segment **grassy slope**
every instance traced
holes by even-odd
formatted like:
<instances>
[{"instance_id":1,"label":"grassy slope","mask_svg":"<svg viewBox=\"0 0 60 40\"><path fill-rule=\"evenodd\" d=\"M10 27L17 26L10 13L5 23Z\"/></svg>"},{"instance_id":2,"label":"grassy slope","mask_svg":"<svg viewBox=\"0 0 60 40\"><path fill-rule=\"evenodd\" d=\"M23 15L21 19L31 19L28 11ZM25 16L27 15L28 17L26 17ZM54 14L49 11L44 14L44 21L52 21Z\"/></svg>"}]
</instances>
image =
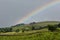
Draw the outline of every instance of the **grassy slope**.
<instances>
[{"instance_id":1,"label":"grassy slope","mask_svg":"<svg viewBox=\"0 0 60 40\"><path fill-rule=\"evenodd\" d=\"M36 24L35 25L43 26L48 25L54 25L60 23L59 21L45 21L43 22L39 22Z\"/></svg>"},{"instance_id":2,"label":"grassy slope","mask_svg":"<svg viewBox=\"0 0 60 40\"><path fill-rule=\"evenodd\" d=\"M59 21L46 21L42 22L38 22L35 24L33 25L37 27L40 26L52 25L60 23ZM23 26L13 27L13 30L20 29L28 27L31 27L31 25L25 25Z\"/></svg>"},{"instance_id":3,"label":"grassy slope","mask_svg":"<svg viewBox=\"0 0 60 40\"><path fill-rule=\"evenodd\" d=\"M56 32L51 32L46 29L42 29L42 30L34 30L34 31L27 32L27 33L25 32L25 33L18 34L22 36L0 36L0 40L60 40L59 36L60 37L60 31L56 31ZM60 30L60 29L59 29ZM22 34L22 35L21 34Z\"/></svg>"}]
</instances>

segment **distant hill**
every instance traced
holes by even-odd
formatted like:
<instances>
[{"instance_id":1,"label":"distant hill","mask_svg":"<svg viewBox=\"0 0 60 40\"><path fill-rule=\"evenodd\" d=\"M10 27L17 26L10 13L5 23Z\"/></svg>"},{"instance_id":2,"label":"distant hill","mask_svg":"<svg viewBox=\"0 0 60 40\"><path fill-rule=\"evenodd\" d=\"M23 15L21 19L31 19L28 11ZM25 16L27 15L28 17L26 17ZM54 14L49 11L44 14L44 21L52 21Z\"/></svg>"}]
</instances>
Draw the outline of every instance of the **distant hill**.
<instances>
[{"instance_id":1,"label":"distant hill","mask_svg":"<svg viewBox=\"0 0 60 40\"><path fill-rule=\"evenodd\" d=\"M38 27L42 26L43 28L43 26L52 25L59 24L60 22L60 21L46 21L42 22L38 22L30 25L31 24L22 24L24 25L18 24L14 26L12 26L13 28L13 30L25 28L29 28L33 26Z\"/></svg>"},{"instance_id":2,"label":"distant hill","mask_svg":"<svg viewBox=\"0 0 60 40\"><path fill-rule=\"evenodd\" d=\"M60 21L45 21L43 22L38 22L34 25L44 26L48 25L52 25L59 24L60 22Z\"/></svg>"},{"instance_id":3,"label":"distant hill","mask_svg":"<svg viewBox=\"0 0 60 40\"><path fill-rule=\"evenodd\" d=\"M44 21L43 22L39 22L33 23L34 22L30 23L33 25L45 26L46 25L54 25L60 23L60 21ZM21 26L19 27L24 26L30 26L30 24L16 24L18 25L12 26L14 27Z\"/></svg>"}]
</instances>

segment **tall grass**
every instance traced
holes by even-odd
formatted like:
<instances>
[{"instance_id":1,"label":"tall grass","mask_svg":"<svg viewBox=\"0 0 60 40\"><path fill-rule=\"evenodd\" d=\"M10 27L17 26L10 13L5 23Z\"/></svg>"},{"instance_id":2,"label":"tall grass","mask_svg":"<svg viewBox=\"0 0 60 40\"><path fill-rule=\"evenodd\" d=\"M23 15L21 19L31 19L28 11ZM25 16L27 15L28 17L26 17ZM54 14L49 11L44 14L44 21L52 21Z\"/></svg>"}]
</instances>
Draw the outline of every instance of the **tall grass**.
<instances>
[{"instance_id":1,"label":"tall grass","mask_svg":"<svg viewBox=\"0 0 60 40\"><path fill-rule=\"evenodd\" d=\"M22 36L17 35L19 36L0 36L0 40L60 40L60 32L56 31L56 32L44 31L38 31L40 32L31 33L27 33L23 35L22 33ZM20 35L21 35L21 34L20 33Z\"/></svg>"}]
</instances>

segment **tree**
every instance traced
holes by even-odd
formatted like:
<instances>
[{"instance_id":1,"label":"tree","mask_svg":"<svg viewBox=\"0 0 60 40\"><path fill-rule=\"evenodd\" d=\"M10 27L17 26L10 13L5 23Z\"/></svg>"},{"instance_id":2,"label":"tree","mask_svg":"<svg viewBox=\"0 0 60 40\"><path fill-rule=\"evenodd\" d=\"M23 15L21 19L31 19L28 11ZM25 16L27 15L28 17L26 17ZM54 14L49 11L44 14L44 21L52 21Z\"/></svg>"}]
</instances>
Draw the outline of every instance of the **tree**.
<instances>
[{"instance_id":1,"label":"tree","mask_svg":"<svg viewBox=\"0 0 60 40\"><path fill-rule=\"evenodd\" d=\"M18 29L14 32L19 32L21 30Z\"/></svg>"},{"instance_id":2,"label":"tree","mask_svg":"<svg viewBox=\"0 0 60 40\"><path fill-rule=\"evenodd\" d=\"M60 27L60 22L58 25L59 29Z\"/></svg>"},{"instance_id":3,"label":"tree","mask_svg":"<svg viewBox=\"0 0 60 40\"><path fill-rule=\"evenodd\" d=\"M12 28L7 27L5 28L0 28L0 32L12 32Z\"/></svg>"},{"instance_id":4,"label":"tree","mask_svg":"<svg viewBox=\"0 0 60 40\"><path fill-rule=\"evenodd\" d=\"M55 25L48 25L48 30L52 31L52 32L56 30L57 28L57 26Z\"/></svg>"},{"instance_id":5,"label":"tree","mask_svg":"<svg viewBox=\"0 0 60 40\"><path fill-rule=\"evenodd\" d=\"M25 28L22 28L22 32L26 31L25 30Z\"/></svg>"},{"instance_id":6,"label":"tree","mask_svg":"<svg viewBox=\"0 0 60 40\"><path fill-rule=\"evenodd\" d=\"M35 30L35 27L32 26L32 30Z\"/></svg>"},{"instance_id":7,"label":"tree","mask_svg":"<svg viewBox=\"0 0 60 40\"><path fill-rule=\"evenodd\" d=\"M32 23L29 24L31 25L36 24L36 22L32 22Z\"/></svg>"},{"instance_id":8,"label":"tree","mask_svg":"<svg viewBox=\"0 0 60 40\"><path fill-rule=\"evenodd\" d=\"M5 32L12 32L12 28L7 28L9 27L5 28L4 27Z\"/></svg>"},{"instance_id":9,"label":"tree","mask_svg":"<svg viewBox=\"0 0 60 40\"><path fill-rule=\"evenodd\" d=\"M12 28L10 28L10 32L12 32Z\"/></svg>"}]
</instances>

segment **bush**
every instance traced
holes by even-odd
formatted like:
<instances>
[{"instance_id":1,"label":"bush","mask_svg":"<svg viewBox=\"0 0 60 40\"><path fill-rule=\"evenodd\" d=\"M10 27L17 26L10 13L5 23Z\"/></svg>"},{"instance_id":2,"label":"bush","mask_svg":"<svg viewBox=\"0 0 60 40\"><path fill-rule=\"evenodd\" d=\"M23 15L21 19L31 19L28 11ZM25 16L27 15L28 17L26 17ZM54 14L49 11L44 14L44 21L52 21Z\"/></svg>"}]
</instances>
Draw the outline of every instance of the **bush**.
<instances>
[{"instance_id":1,"label":"bush","mask_svg":"<svg viewBox=\"0 0 60 40\"><path fill-rule=\"evenodd\" d=\"M55 25L48 25L48 30L53 31L55 31L57 28L57 26Z\"/></svg>"},{"instance_id":2,"label":"bush","mask_svg":"<svg viewBox=\"0 0 60 40\"><path fill-rule=\"evenodd\" d=\"M25 30L25 28L22 28L22 32L26 31Z\"/></svg>"},{"instance_id":3,"label":"bush","mask_svg":"<svg viewBox=\"0 0 60 40\"><path fill-rule=\"evenodd\" d=\"M19 32L21 30L18 29L14 32Z\"/></svg>"},{"instance_id":4,"label":"bush","mask_svg":"<svg viewBox=\"0 0 60 40\"><path fill-rule=\"evenodd\" d=\"M32 26L32 30L35 30L35 27Z\"/></svg>"},{"instance_id":5,"label":"bush","mask_svg":"<svg viewBox=\"0 0 60 40\"><path fill-rule=\"evenodd\" d=\"M58 25L59 29L60 27L60 22Z\"/></svg>"}]
</instances>

